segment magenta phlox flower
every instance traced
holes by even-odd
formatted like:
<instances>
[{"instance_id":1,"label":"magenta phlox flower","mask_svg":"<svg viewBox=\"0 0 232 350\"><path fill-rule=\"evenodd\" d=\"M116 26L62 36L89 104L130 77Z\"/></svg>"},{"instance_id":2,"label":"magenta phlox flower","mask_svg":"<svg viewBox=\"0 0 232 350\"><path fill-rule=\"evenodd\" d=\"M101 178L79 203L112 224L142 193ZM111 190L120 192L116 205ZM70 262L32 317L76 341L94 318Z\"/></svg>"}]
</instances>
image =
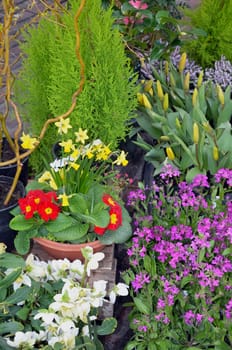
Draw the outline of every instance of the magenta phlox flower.
<instances>
[{"instance_id":1,"label":"magenta phlox flower","mask_svg":"<svg viewBox=\"0 0 232 350\"><path fill-rule=\"evenodd\" d=\"M134 280L131 283L133 288L135 292L138 292L140 288L141 289L143 288L144 284L149 284L150 282L150 278L148 274L146 273L140 272L140 273L136 275Z\"/></svg>"},{"instance_id":2,"label":"magenta phlox flower","mask_svg":"<svg viewBox=\"0 0 232 350\"><path fill-rule=\"evenodd\" d=\"M198 187L204 187L209 188L210 186L208 181L208 177L206 175L202 174L198 174L193 180L191 184L192 189L193 188Z\"/></svg>"},{"instance_id":3,"label":"magenta phlox flower","mask_svg":"<svg viewBox=\"0 0 232 350\"><path fill-rule=\"evenodd\" d=\"M220 183L221 181L226 180L227 185L231 187L232 185L232 169L230 169L222 168L218 170L214 176L215 180L216 183Z\"/></svg>"},{"instance_id":4,"label":"magenta phlox flower","mask_svg":"<svg viewBox=\"0 0 232 350\"><path fill-rule=\"evenodd\" d=\"M132 6L136 9L140 10L144 10L148 8L148 4L147 3L143 3L142 0L130 0L129 3Z\"/></svg>"},{"instance_id":5,"label":"magenta phlox flower","mask_svg":"<svg viewBox=\"0 0 232 350\"><path fill-rule=\"evenodd\" d=\"M157 302L157 309L164 309L166 305L165 300L163 298L159 298Z\"/></svg>"},{"instance_id":6,"label":"magenta phlox flower","mask_svg":"<svg viewBox=\"0 0 232 350\"><path fill-rule=\"evenodd\" d=\"M171 164L167 164L161 169L160 176L163 180L167 180L167 181L172 178L179 177L180 175L180 171L172 165Z\"/></svg>"},{"instance_id":7,"label":"magenta phlox flower","mask_svg":"<svg viewBox=\"0 0 232 350\"><path fill-rule=\"evenodd\" d=\"M226 305L225 308L225 315L227 319L232 319L232 297Z\"/></svg>"},{"instance_id":8,"label":"magenta phlox flower","mask_svg":"<svg viewBox=\"0 0 232 350\"><path fill-rule=\"evenodd\" d=\"M146 195L144 191L141 189L136 189L138 190L131 191L129 192L127 200L127 205L133 205L138 201L144 201L146 199Z\"/></svg>"},{"instance_id":9,"label":"magenta phlox flower","mask_svg":"<svg viewBox=\"0 0 232 350\"><path fill-rule=\"evenodd\" d=\"M143 332L147 332L148 328L146 325L139 325L138 327L138 331Z\"/></svg>"},{"instance_id":10,"label":"magenta phlox flower","mask_svg":"<svg viewBox=\"0 0 232 350\"><path fill-rule=\"evenodd\" d=\"M184 315L184 320L187 325L192 325L195 319L195 313L191 310L187 311Z\"/></svg>"},{"instance_id":11,"label":"magenta phlox flower","mask_svg":"<svg viewBox=\"0 0 232 350\"><path fill-rule=\"evenodd\" d=\"M170 322L170 320L167 316L165 312L162 312L160 313L156 315L155 314L155 318L156 320L161 322L165 324L169 324Z\"/></svg>"}]
</instances>

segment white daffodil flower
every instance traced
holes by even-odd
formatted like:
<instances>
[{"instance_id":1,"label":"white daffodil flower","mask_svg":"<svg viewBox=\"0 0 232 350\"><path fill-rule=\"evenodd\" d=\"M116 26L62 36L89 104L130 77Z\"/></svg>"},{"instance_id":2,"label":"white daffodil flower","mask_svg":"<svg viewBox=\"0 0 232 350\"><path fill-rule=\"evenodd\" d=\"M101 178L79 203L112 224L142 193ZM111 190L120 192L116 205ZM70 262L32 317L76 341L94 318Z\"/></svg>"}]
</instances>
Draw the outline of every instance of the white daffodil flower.
<instances>
[{"instance_id":1,"label":"white daffodil flower","mask_svg":"<svg viewBox=\"0 0 232 350\"><path fill-rule=\"evenodd\" d=\"M128 294L128 292L129 286L123 283L118 283L118 284L114 286L109 295L110 301L110 302L114 304L116 300L116 296L127 296Z\"/></svg>"},{"instance_id":2,"label":"white daffodil flower","mask_svg":"<svg viewBox=\"0 0 232 350\"><path fill-rule=\"evenodd\" d=\"M8 345L14 348L21 349L34 349L34 346L37 340L38 340L37 334L38 333L29 331L24 333L24 332L19 331L15 333L15 336L13 341L6 339Z\"/></svg>"},{"instance_id":3,"label":"white daffodil flower","mask_svg":"<svg viewBox=\"0 0 232 350\"><path fill-rule=\"evenodd\" d=\"M58 159L58 158L54 160L54 161L50 163L50 167L56 172L57 172L61 169L60 168L66 167L64 166L68 165L71 160L71 158L69 157L63 157L65 158Z\"/></svg>"}]
</instances>

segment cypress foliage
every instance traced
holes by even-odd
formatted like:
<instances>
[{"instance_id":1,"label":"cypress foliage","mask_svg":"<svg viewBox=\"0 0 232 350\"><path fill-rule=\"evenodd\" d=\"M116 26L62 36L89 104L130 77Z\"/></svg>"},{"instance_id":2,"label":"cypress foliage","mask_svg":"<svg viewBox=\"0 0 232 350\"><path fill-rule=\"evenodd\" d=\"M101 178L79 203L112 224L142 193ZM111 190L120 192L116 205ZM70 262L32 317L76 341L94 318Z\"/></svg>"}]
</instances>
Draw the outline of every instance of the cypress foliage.
<instances>
[{"instance_id":1,"label":"cypress foliage","mask_svg":"<svg viewBox=\"0 0 232 350\"><path fill-rule=\"evenodd\" d=\"M121 36L117 29L113 29L113 23L112 8L102 9L101 0L87 0L83 11L79 19L79 26L81 45L81 54L85 63L85 73L86 81L82 93L78 96L76 108L70 116L74 132L80 127L88 130L89 138L99 138L105 143L110 145L112 149L116 148L120 140L124 139L127 133L127 122L131 119L137 103L135 77L125 52ZM81 0L70 0L69 5L69 10L63 13L58 22L53 18L42 18L38 26L31 29L25 36L25 42L22 46L22 51L26 54L20 74L20 79L16 93L20 99L23 95L25 119L30 122L32 133L37 134L45 120L49 117L57 116L67 111L71 104L72 95L79 85L80 79L80 65L76 57L75 48L76 39L74 28L74 16ZM52 126L45 136L46 150L54 143L55 132ZM38 162L38 155L35 156Z\"/></svg>"},{"instance_id":2,"label":"cypress foliage","mask_svg":"<svg viewBox=\"0 0 232 350\"><path fill-rule=\"evenodd\" d=\"M232 42L232 0L202 0L200 4L196 9L186 10L184 12L186 16L190 19L190 27L198 29L202 29L206 32L206 36L199 36L193 40L189 40L184 43L183 48L187 53L189 57L204 68L207 67L212 67L216 61L220 60L221 56L225 56L228 60L232 61L232 52L231 48Z\"/></svg>"}]
</instances>

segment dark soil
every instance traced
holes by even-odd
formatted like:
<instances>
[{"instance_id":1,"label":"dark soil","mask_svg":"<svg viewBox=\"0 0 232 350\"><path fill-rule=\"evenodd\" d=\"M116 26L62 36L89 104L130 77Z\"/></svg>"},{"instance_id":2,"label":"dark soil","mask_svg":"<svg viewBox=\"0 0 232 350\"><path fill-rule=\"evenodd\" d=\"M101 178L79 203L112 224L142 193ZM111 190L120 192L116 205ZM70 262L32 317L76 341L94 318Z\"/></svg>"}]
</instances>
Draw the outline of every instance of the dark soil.
<instances>
[{"instance_id":1,"label":"dark soil","mask_svg":"<svg viewBox=\"0 0 232 350\"><path fill-rule=\"evenodd\" d=\"M8 192L9 192L11 186L11 182L6 182L2 183L1 180L1 176L0 179L0 209L2 209L6 208L5 204L4 206L4 201ZM9 203L8 203L7 207L10 206L15 204L22 195L22 192L20 188L18 187L17 186L11 198Z\"/></svg>"}]
</instances>

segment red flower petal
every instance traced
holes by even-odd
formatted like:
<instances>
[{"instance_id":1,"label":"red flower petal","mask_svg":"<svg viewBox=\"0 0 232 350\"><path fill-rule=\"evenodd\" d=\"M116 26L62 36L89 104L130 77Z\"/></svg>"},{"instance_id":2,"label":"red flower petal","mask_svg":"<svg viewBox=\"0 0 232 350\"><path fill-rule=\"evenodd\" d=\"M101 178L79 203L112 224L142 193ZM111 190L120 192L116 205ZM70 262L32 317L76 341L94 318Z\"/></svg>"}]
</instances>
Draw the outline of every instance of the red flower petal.
<instances>
[{"instance_id":1,"label":"red flower petal","mask_svg":"<svg viewBox=\"0 0 232 350\"><path fill-rule=\"evenodd\" d=\"M94 226L94 232L99 235L103 235L105 233L106 229L106 227L102 228L104 227Z\"/></svg>"}]
</instances>

